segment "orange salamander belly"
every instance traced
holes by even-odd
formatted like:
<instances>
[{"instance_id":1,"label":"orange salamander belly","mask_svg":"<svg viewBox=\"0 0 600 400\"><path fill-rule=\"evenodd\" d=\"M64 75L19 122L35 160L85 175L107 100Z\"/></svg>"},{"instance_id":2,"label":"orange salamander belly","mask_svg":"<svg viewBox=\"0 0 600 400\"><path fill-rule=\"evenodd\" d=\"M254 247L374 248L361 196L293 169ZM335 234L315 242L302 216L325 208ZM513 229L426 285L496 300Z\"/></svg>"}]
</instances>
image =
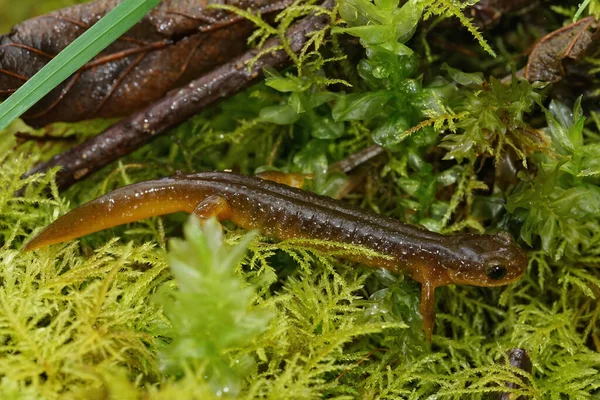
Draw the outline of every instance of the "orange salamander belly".
<instances>
[{"instance_id":1,"label":"orange salamander belly","mask_svg":"<svg viewBox=\"0 0 600 400\"><path fill-rule=\"evenodd\" d=\"M74 239L97 231L149 217L183 211L205 218L215 216L221 220L230 220L240 227L259 230L265 234L281 239L308 238L351 244L371 249L385 257L352 256L352 260L374 267L383 267L397 273L403 272L422 284L421 309L427 341L430 341L434 320L434 291L436 287L453 283L481 286L500 286L519 280L528 265L526 255L508 233L502 232L496 235L463 233L444 235L432 232L386 217L362 210L346 203L269 180L226 172L190 173L128 185L78 207L56 220L25 245L24 251Z\"/></svg>"}]
</instances>

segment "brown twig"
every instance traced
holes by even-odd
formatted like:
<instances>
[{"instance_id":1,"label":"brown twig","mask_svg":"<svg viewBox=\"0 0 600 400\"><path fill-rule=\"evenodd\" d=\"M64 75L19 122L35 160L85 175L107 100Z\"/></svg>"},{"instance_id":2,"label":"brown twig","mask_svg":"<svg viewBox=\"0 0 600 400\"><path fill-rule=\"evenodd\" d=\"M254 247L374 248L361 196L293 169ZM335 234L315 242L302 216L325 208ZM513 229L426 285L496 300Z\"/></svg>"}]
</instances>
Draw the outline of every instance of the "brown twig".
<instances>
[{"instance_id":1,"label":"brown twig","mask_svg":"<svg viewBox=\"0 0 600 400\"><path fill-rule=\"evenodd\" d=\"M385 149L381 146L377 145L372 145L368 147L363 149L358 152L353 154L346 158L331 165L328 171L340 171L346 173L348 173L360 166L385 153Z\"/></svg>"},{"instance_id":2,"label":"brown twig","mask_svg":"<svg viewBox=\"0 0 600 400\"><path fill-rule=\"evenodd\" d=\"M168 94L160 100L124 119L97 136L59 155L29 171L25 176L45 171L56 166L62 167L56 176L59 189L65 189L108 164L128 154L180 124L210 105L222 99L233 95L259 79L265 67L280 68L290 63L290 57L283 49L264 53L247 69L248 62L255 59L262 50L252 49L185 86ZM307 42L310 33L323 29L327 25L329 16L325 13L309 15L296 23L288 30L287 36L291 50L298 53ZM265 43L264 48L275 48L281 44L279 38L273 38ZM330 10L333 6L334 0L326 0L321 6Z\"/></svg>"}]
</instances>

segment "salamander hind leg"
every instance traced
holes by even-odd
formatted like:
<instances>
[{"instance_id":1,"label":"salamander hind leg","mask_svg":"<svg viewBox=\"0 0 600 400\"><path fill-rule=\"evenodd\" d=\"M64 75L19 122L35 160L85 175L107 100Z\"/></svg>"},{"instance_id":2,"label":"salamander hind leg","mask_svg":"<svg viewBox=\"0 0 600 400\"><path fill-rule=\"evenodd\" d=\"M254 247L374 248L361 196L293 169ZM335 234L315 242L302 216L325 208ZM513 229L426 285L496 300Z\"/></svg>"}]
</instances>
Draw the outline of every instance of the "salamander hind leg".
<instances>
[{"instance_id":1,"label":"salamander hind leg","mask_svg":"<svg viewBox=\"0 0 600 400\"><path fill-rule=\"evenodd\" d=\"M192 213L200 218L205 219L215 216L219 221L231 219L232 215L232 211L231 207L228 202L224 197L216 195L211 195L206 198L199 203Z\"/></svg>"},{"instance_id":2,"label":"salamander hind leg","mask_svg":"<svg viewBox=\"0 0 600 400\"><path fill-rule=\"evenodd\" d=\"M231 219L232 214L231 207L226 199L221 196L213 195L207 197L199 203L194 210L193 214L200 218L205 219L212 217L216 217L220 221Z\"/></svg>"}]
</instances>

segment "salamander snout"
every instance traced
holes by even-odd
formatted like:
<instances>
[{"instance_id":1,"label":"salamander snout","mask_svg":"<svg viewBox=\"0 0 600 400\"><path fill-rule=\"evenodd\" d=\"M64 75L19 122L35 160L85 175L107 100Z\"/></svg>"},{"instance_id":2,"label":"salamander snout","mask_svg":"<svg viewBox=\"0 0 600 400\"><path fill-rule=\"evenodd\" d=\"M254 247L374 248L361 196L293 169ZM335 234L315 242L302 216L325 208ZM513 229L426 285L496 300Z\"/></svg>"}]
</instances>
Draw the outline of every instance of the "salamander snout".
<instances>
[{"instance_id":1,"label":"salamander snout","mask_svg":"<svg viewBox=\"0 0 600 400\"><path fill-rule=\"evenodd\" d=\"M451 278L454 283L482 286L501 286L518 280L525 272L528 262L526 254L516 243L510 234L505 231L494 235L483 235L465 234L460 237L456 251L459 255L460 261L450 273Z\"/></svg>"}]
</instances>

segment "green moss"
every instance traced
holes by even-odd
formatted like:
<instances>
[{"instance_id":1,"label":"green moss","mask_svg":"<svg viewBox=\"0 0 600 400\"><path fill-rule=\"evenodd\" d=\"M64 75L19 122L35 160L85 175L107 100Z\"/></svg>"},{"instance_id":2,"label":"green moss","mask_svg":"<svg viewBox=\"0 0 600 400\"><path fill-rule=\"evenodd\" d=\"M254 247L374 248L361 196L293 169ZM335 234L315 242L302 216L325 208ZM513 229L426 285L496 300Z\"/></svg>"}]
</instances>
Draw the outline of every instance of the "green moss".
<instances>
[{"instance_id":1,"label":"green moss","mask_svg":"<svg viewBox=\"0 0 600 400\"><path fill-rule=\"evenodd\" d=\"M484 399L507 390L506 382L521 383L511 394L542 398L596 398L600 392L599 356L600 233L598 164L599 118L576 102L573 106L547 98L549 90L518 80L505 84L482 73L465 73L454 67L423 63L417 45L409 40L423 15L451 16L465 4L451 1L409 1L396 12L397 2L341 1L335 26L314 36L321 52L308 49L295 59L295 67L282 72L268 71L266 81L204 112L173 131L60 195L53 184L54 172L18 180L30 166L60 150L61 145L14 145L13 132L26 128L19 122L0 133L0 398L12 398L278 398ZM436 290L436 328L432 347L425 342L419 312L419 285L409 279L343 262L342 255L364 249L330 245L331 252L315 252L301 239L278 242L262 237L252 240L227 223L223 233L214 226L185 225L184 214L149 219L27 254L19 251L23 243L45 225L74 206L124 184L185 171L233 168L249 174L269 168L314 174L312 191L335 195L347 180L343 174L326 172L329 165L375 142L389 150L389 160L369 175L363 192L348 199L387 215L443 232L510 230L529 253L530 265L523 280L503 288L445 287ZM252 38L255 43L282 32L294 17L316 10L299 3L287 9L273 29L256 20L263 29ZM513 347L527 348L534 366L531 374L510 366L502 357ZM366 50L358 62L346 54L341 31L358 37ZM559 18L572 18L578 6L574 3L554 12ZM495 173L511 159L519 174ZM81 139L102 125L83 123L88 132L72 128ZM596 12L594 0L581 13ZM25 195L16 198L14 192L27 185Z\"/></svg>"}]
</instances>

